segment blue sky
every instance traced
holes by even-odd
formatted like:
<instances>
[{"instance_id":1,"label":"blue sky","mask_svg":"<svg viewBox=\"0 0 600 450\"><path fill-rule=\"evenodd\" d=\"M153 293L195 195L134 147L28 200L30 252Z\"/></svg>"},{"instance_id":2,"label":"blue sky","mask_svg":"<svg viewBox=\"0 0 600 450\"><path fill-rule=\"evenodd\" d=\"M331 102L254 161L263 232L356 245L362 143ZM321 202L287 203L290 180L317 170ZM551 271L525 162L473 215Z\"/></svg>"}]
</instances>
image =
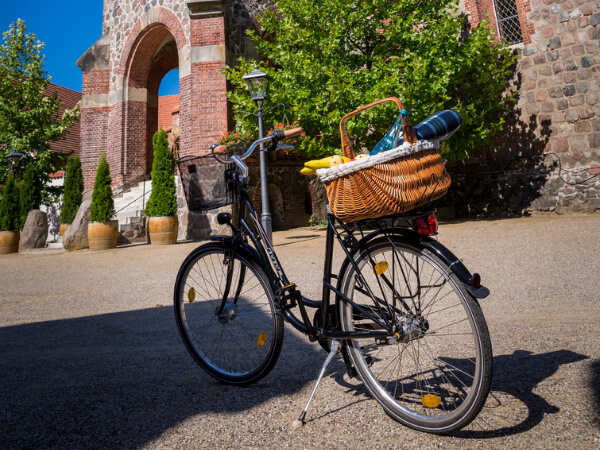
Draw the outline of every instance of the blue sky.
<instances>
[{"instance_id":1,"label":"blue sky","mask_svg":"<svg viewBox=\"0 0 600 450\"><path fill-rule=\"evenodd\" d=\"M39 0L13 0L2 3L0 10L0 29L2 33L8 30L10 24L19 19L24 19L28 32L36 34L39 40L45 43L44 53L46 57L45 64L45 69L52 78L52 83L77 91L81 92L82 72L75 64L76 60L102 35L102 16L103 0L62 0L58 2L51 2ZM165 78L161 84L160 95L177 94L177 72L171 72Z\"/></svg>"}]
</instances>

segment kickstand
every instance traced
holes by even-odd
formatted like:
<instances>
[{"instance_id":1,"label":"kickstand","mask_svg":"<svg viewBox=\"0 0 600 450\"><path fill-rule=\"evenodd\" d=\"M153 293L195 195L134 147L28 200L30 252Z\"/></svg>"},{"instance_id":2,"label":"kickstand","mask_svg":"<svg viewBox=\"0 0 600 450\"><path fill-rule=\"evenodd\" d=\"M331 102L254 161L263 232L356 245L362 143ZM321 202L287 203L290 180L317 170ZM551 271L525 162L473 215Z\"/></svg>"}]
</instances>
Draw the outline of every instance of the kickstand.
<instances>
[{"instance_id":1,"label":"kickstand","mask_svg":"<svg viewBox=\"0 0 600 450\"><path fill-rule=\"evenodd\" d=\"M329 364L333 358L340 350L340 342L337 340L332 340L331 345L331 349L326 359L323 364L322 368L315 384L309 398L307 403L298 420L294 421L293 424L294 428L300 428L305 424L304 420L310 404L313 398L323 376Z\"/></svg>"}]
</instances>

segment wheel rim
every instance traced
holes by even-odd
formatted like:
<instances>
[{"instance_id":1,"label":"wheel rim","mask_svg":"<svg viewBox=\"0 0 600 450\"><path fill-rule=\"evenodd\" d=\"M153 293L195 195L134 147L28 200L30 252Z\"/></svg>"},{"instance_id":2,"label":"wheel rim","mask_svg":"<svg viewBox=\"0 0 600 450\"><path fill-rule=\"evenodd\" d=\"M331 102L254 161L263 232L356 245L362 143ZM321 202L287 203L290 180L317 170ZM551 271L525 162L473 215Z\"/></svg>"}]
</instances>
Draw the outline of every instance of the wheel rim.
<instances>
[{"instance_id":1,"label":"wheel rim","mask_svg":"<svg viewBox=\"0 0 600 450\"><path fill-rule=\"evenodd\" d=\"M359 260L360 270L375 294L391 301L392 284L397 291L395 315L399 334L377 343L373 340L353 341L350 350L357 369L363 380L387 411L398 420L412 426L418 423L420 427L439 429L469 415L481 385L481 345L476 324L464 294L458 287L454 279L432 258L414 249L394 247L396 255L392 255L391 247L387 243L375 249L371 261ZM372 321L362 318L351 306L342 305L342 327L347 330L359 329ZM344 292L358 303L366 303L366 295L356 290L357 278L351 275L344 283ZM414 310L412 316L397 318L402 300ZM385 276L390 283L380 281Z\"/></svg>"},{"instance_id":2,"label":"wheel rim","mask_svg":"<svg viewBox=\"0 0 600 450\"><path fill-rule=\"evenodd\" d=\"M223 252L214 252L193 261L184 273L178 296L179 300L180 319L185 341L196 360L214 376L235 377L242 379L249 377L261 370L269 361L275 345L276 321L272 300L264 286L264 280L250 265L242 264L237 258L234 263L231 287L222 314L218 315L226 283L227 267L224 263Z\"/></svg>"}]
</instances>

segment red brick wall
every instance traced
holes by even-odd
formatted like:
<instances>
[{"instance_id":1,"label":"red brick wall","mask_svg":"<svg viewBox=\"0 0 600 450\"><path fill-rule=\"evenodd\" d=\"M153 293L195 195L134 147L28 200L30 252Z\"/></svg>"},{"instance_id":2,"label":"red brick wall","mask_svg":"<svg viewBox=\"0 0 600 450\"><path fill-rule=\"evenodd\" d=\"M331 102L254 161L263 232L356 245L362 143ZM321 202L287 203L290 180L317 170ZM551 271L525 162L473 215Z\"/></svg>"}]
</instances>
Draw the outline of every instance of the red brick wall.
<instances>
[{"instance_id":1,"label":"red brick wall","mask_svg":"<svg viewBox=\"0 0 600 450\"><path fill-rule=\"evenodd\" d=\"M494 0L464 0L464 6L470 15L469 23L473 26L478 26L484 19L489 19L489 26L497 36L498 26L494 9ZM530 0L516 0L517 9L524 43L527 44L531 42L531 36L534 32L534 25L528 20L527 15L531 10Z\"/></svg>"}]
</instances>

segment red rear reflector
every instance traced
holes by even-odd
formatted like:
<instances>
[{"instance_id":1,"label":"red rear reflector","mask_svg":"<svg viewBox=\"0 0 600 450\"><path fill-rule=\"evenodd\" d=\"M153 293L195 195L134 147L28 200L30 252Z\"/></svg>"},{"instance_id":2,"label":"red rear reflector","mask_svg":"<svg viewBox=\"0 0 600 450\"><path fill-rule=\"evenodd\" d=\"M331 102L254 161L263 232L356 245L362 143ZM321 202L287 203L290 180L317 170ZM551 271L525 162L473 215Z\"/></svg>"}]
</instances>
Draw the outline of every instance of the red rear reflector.
<instances>
[{"instance_id":1,"label":"red rear reflector","mask_svg":"<svg viewBox=\"0 0 600 450\"><path fill-rule=\"evenodd\" d=\"M437 234L438 226L437 217L433 214L425 216L419 217L415 219L415 228L419 234L428 236Z\"/></svg>"}]
</instances>

